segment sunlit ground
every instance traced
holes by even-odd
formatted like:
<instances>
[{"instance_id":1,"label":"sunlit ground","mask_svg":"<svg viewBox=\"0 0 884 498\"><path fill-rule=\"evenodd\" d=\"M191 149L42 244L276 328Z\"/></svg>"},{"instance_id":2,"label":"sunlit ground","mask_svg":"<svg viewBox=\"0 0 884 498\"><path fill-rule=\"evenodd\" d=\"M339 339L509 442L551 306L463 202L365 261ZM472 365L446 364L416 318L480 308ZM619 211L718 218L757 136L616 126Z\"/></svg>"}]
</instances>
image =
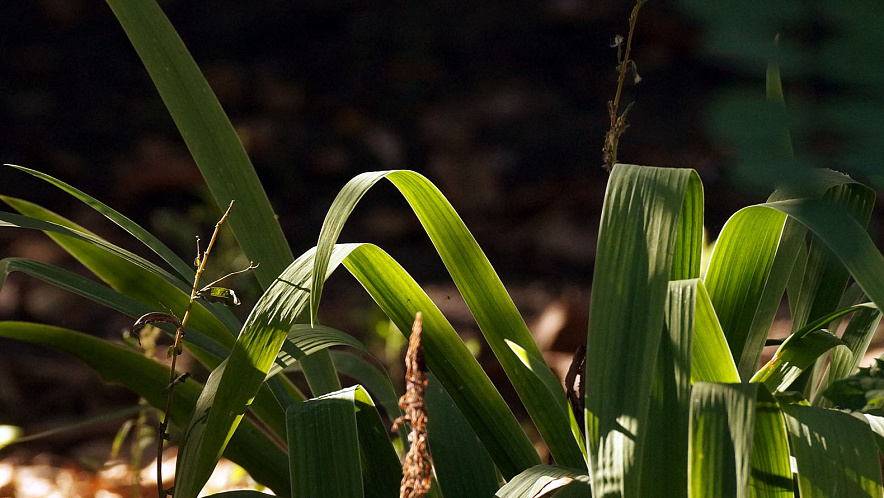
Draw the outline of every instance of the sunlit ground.
<instances>
[{"instance_id":1,"label":"sunlit ground","mask_svg":"<svg viewBox=\"0 0 884 498\"><path fill-rule=\"evenodd\" d=\"M156 459L136 475L123 463L110 466L98 472L90 472L70 466L60 467L47 464L32 463L27 465L19 465L10 459L0 461L0 497L31 498L142 498L158 497ZM254 482L242 468L227 460L221 460L204 489L201 496L229 490L244 489L260 490L268 494L272 493ZM176 451L173 447L164 453L163 470L164 488L171 486L176 462Z\"/></svg>"}]
</instances>

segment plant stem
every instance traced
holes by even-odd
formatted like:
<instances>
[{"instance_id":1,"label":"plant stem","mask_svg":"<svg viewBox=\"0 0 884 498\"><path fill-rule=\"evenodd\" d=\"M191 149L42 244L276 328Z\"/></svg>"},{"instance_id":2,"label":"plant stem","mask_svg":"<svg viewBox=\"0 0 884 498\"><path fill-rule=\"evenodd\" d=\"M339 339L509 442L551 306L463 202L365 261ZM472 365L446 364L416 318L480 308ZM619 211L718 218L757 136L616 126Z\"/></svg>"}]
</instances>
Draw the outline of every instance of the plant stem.
<instances>
[{"instance_id":1,"label":"plant stem","mask_svg":"<svg viewBox=\"0 0 884 498\"><path fill-rule=\"evenodd\" d=\"M631 47L638 13L641 7L647 0L637 0L629 18L629 28L625 51L621 55L619 43L622 38L615 43L618 48L618 81L614 99L608 102L608 106L610 122L610 127L605 136L603 151L604 168L609 172L617 162L617 151L620 138L628 126L625 119L631 104L626 107L622 114L619 113L619 105L627 71L632 66L635 72L634 65L630 59ZM636 83L638 78L636 73Z\"/></svg>"},{"instance_id":2,"label":"plant stem","mask_svg":"<svg viewBox=\"0 0 884 498\"><path fill-rule=\"evenodd\" d=\"M199 245L197 251L198 268L195 275L191 295L184 315L176 332L175 341L168 351L171 358L170 375L168 388L168 395L166 407L163 417L163 421L159 424L159 433L157 453L157 484L159 497L164 498L169 494L167 490L163 489L162 468L162 457L165 440L169 439L168 428L168 418L172 408L173 394L177 378L175 369L178 357L182 352L182 344L184 331L199 290L199 282L206 265L209 254L216 240L220 227L229 215L234 201L231 201L227 209L216 225L208 246L203 254L199 255Z\"/></svg>"}]
</instances>

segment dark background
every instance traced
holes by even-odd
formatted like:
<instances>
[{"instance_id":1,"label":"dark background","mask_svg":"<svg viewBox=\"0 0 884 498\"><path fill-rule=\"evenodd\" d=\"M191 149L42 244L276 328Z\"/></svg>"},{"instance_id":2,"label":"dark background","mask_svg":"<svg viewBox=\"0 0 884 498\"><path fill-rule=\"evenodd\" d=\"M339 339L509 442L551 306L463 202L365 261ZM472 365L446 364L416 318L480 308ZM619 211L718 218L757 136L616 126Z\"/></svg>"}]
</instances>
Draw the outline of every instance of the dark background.
<instances>
[{"instance_id":1,"label":"dark background","mask_svg":"<svg viewBox=\"0 0 884 498\"><path fill-rule=\"evenodd\" d=\"M534 329L552 306L564 309L564 331L577 341L584 334L595 240L607 175L601 167L601 142L609 124L606 106L616 87L614 35L626 35L631 2L607 0L499 1L167 1L160 2L199 64L241 136L296 254L313 246L333 197L348 179L364 171L404 168L422 172L441 188L473 232ZM697 169L706 189L707 226L713 236L736 209L765 199L779 181L800 181L811 167L830 166L881 187L882 182L876 154L884 142L884 71L881 9L859 0L790 6L760 2L649 1L639 13L633 56L643 81L625 88L623 102L635 102L620 148L621 162ZM200 175L127 38L105 3L92 0L40 0L5 4L0 26L0 160L47 172L101 199L147 228L187 259L194 253L193 235L207 239L220 212L210 201ZM109 402L132 403L126 395L112 389L96 396L93 379L72 362L17 343L0 342L0 422L36 427L99 411ZM476 334L422 229L392 186L383 185L370 192L345 230L342 240L374 242L391 252L445 307L464 336ZM14 274L0 292L0 318L40 321L118 339L131 320ZM108 239L148 256L106 221L47 185L7 168L0 170L0 194L23 197L69 216ZM322 302L326 321L364 338L381 320L351 278L335 276ZM40 234L8 229L0 234L0 256L24 256L76 268ZM764 70L769 59L780 62L789 112L764 103ZM792 129L796 159L784 160L765 147L781 127ZM232 270L245 265L226 235L217 254L217 265ZM258 295L255 284L246 276L237 282L245 313ZM43 357L61 370L31 361Z\"/></svg>"}]
</instances>

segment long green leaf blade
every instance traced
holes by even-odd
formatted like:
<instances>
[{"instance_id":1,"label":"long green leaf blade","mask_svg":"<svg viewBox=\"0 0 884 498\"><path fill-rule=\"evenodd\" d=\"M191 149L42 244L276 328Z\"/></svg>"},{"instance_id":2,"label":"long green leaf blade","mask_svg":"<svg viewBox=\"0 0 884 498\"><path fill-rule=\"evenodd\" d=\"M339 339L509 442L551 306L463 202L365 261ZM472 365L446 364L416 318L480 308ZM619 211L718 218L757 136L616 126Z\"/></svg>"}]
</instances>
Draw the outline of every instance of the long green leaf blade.
<instances>
[{"instance_id":1,"label":"long green leaf blade","mask_svg":"<svg viewBox=\"0 0 884 498\"><path fill-rule=\"evenodd\" d=\"M690 494L691 498L710 497L724 497L749 498L752 445L755 428L756 401L758 384L723 384L702 382L695 384L692 392L689 472Z\"/></svg>"},{"instance_id":2,"label":"long green leaf blade","mask_svg":"<svg viewBox=\"0 0 884 498\"><path fill-rule=\"evenodd\" d=\"M877 449L870 428L866 422L848 414L837 411L797 405L781 405L785 414L793 454L797 463L799 491L802 498L822 498L826 497L853 498L880 497L884 493Z\"/></svg>"},{"instance_id":3,"label":"long green leaf blade","mask_svg":"<svg viewBox=\"0 0 884 498\"><path fill-rule=\"evenodd\" d=\"M702 187L695 172L684 169L651 168L629 165L616 165L610 177L603 210L596 258L587 346L586 370L586 428L587 448L591 458L594 493L600 496L639 496L640 490L642 453L648 428L648 409L663 326L669 278L696 278L688 268L694 268L699 274L699 265L672 264L673 255L678 254L677 246L684 243L685 235L702 231ZM679 222L687 223L692 229L679 229ZM700 260L698 243L692 259Z\"/></svg>"},{"instance_id":4,"label":"long green leaf blade","mask_svg":"<svg viewBox=\"0 0 884 498\"><path fill-rule=\"evenodd\" d=\"M505 478L509 478L540 462L536 451L500 394L444 316L421 288L401 266L380 248L370 244L362 244L345 259L344 264L394 323L400 331L409 331L415 313L420 310L423 315L422 343L427 364L469 422Z\"/></svg>"},{"instance_id":5,"label":"long green leaf blade","mask_svg":"<svg viewBox=\"0 0 884 498\"><path fill-rule=\"evenodd\" d=\"M755 414L755 426L751 458L750 489L752 498L793 498L794 494L793 478L790 460L790 449L783 415L775 399L766 389L758 389L758 396Z\"/></svg>"},{"instance_id":6,"label":"long green leaf blade","mask_svg":"<svg viewBox=\"0 0 884 498\"><path fill-rule=\"evenodd\" d=\"M768 363L763 366L750 381L755 382L762 382L774 393L786 391L803 371L810 366L820 357L833 348L846 349L846 345L839 339L824 329L813 331L802 336L793 335L786 339Z\"/></svg>"},{"instance_id":7,"label":"long green leaf blade","mask_svg":"<svg viewBox=\"0 0 884 498\"><path fill-rule=\"evenodd\" d=\"M316 496L350 498L359 496L378 497L395 496L401 477L399 462L371 399L360 385L290 406L287 412L292 488L292 497L312 497Z\"/></svg>"},{"instance_id":8,"label":"long green leaf blade","mask_svg":"<svg viewBox=\"0 0 884 498\"><path fill-rule=\"evenodd\" d=\"M250 314L227 359L212 372L200 397L180 449L176 472L176 494L181 498L194 498L208 479L229 439L239 424L244 413L263 383L271 366L275 361L292 325L309 320L309 298L306 286L311 278L313 251L308 251L286 269L266 291ZM308 361L311 357L303 357L301 362L314 393L324 394L341 388L335 373L313 377ZM354 246L337 246L329 271L333 271ZM312 357L323 355L331 366L328 350L321 350Z\"/></svg>"},{"instance_id":9,"label":"long green leaf blade","mask_svg":"<svg viewBox=\"0 0 884 498\"><path fill-rule=\"evenodd\" d=\"M179 280L155 265L96 236L65 218L32 203L6 197L0 197L7 203L27 216L21 216L9 213L0 213L0 220L13 226L42 230L56 243L114 289L141 302L153 310L163 310L165 306L182 315L190 298L190 285ZM228 348L233 345L233 335L228 325L239 326L235 321L226 323L206 308L203 303L196 303L192 309L190 323L213 340Z\"/></svg>"},{"instance_id":10,"label":"long green leaf blade","mask_svg":"<svg viewBox=\"0 0 884 498\"><path fill-rule=\"evenodd\" d=\"M749 378L757 369L764 343L790 276L801 242L802 231L788 223L783 214L757 207L748 207L739 211L729 219L716 242L704 283L714 306L742 378Z\"/></svg>"},{"instance_id":11,"label":"long green leaf blade","mask_svg":"<svg viewBox=\"0 0 884 498\"><path fill-rule=\"evenodd\" d=\"M234 129L204 77L168 19L154 0L106 0L132 43L167 107L208 186L218 206L226 206L232 199L237 202L227 221L247 258L261 265L253 271L265 290L294 258L264 190L250 161Z\"/></svg>"},{"instance_id":12,"label":"long green leaf blade","mask_svg":"<svg viewBox=\"0 0 884 498\"><path fill-rule=\"evenodd\" d=\"M449 498L483 496L492 496L499 488L497 472L489 454L453 401L433 374L429 372L425 398L428 419L427 424L428 439L436 476L445 497Z\"/></svg>"},{"instance_id":13,"label":"long green leaf blade","mask_svg":"<svg viewBox=\"0 0 884 498\"><path fill-rule=\"evenodd\" d=\"M500 488L494 496L500 498L533 498L546 489L552 490L552 486L563 486L572 480L582 476L578 470L548 465L537 465L524 471L510 480L507 484ZM559 480L561 482L553 482Z\"/></svg>"},{"instance_id":14,"label":"long green leaf blade","mask_svg":"<svg viewBox=\"0 0 884 498\"><path fill-rule=\"evenodd\" d=\"M579 468L584 462L580 447L571 435L567 401L563 392L558 396L551 396L537 376L556 379L548 367L533 372L527 368L507 344L507 340L537 356L541 355L516 307L490 263L463 222L439 190L423 176L410 171L388 171L362 174L353 179L342 189L329 211L317 245L315 273L322 276L328 255L336 240L344 223L365 192L381 179L386 178L398 188L418 217L476 320L489 345L504 369L557 462ZM315 319L323 286L321 279L314 279L311 288L311 316Z\"/></svg>"},{"instance_id":15,"label":"long green leaf blade","mask_svg":"<svg viewBox=\"0 0 884 498\"><path fill-rule=\"evenodd\" d=\"M74 197L115 223L135 237L174 268L185 281L193 281L195 270L152 234L124 215L82 191L49 175L29 168L15 165L7 165L43 180L55 186Z\"/></svg>"}]
</instances>

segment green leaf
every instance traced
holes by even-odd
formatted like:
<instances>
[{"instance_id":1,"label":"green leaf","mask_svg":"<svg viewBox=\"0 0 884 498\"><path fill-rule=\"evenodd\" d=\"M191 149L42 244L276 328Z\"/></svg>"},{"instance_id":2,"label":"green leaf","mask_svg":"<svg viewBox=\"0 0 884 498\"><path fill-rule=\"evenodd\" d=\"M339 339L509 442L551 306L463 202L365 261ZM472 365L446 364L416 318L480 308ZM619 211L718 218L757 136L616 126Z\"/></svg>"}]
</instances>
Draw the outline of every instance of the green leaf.
<instances>
[{"instance_id":1,"label":"green leaf","mask_svg":"<svg viewBox=\"0 0 884 498\"><path fill-rule=\"evenodd\" d=\"M428 381L425 394L425 401L427 412L427 429L429 445L439 486L446 497L492 496L500 487L495 466L490 456L465 418L460 412L454 402L433 374L428 372Z\"/></svg>"},{"instance_id":2,"label":"green leaf","mask_svg":"<svg viewBox=\"0 0 884 498\"><path fill-rule=\"evenodd\" d=\"M539 456L517 420L484 371L444 316L421 288L400 265L381 249L370 244L363 244L349 254L344 263L400 331L410 331L417 310L423 313L422 341L425 359L429 369L440 381L482 442L505 478L510 478L522 470L540 463Z\"/></svg>"},{"instance_id":3,"label":"green leaf","mask_svg":"<svg viewBox=\"0 0 884 498\"><path fill-rule=\"evenodd\" d=\"M275 375L295 362L309 355L334 346L348 346L359 350L367 354L380 363L370 350L354 337L342 331L329 327L319 325L299 324L295 323L290 329L286 337L286 341L283 345L275 363L268 372L268 378Z\"/></svg>"},{"instance_id":4,"label":"green leaf","mask_svg":"<svg viewBox=\"0 0 884 498\"><path fill-rule=\"evenodd\" d=\"M794 498L794 486L791 467L789 441L787 435L784 418L778 404L771 394L766 389L760 388L757 392L758 396L755 411L755 426L751 457L750 490L754 498Z\"/></svg>"},{"instance_id":5,"label":"green leaf","mask_svg":"<svg viewBox=\"0 0 884 498\"><path fill-rule=\"evenodd\" d=\"M797 464L799 490L801 498L834 497L844 498L863 497L881 497L883 492L878 452L868 423L845 413L813 407L781 404L788 428L793 456Z\"/></svg>"},{"instance_id":6,"label":"green leaf","mask_svg":"<svg viewBox=\"0 0 884 498\"><path fill-rule=\"evenodd\" d=\"M717 241L704 282L730 347L732 356L736 360L741 378L749 378L755 371L759 363L763 347L788 281L802 241L803 231L788 223L785 215L762 207L752 206L739 211L731 217L725 225Z\"/></svg>"},{"instance_id":7,"label":"green leaf","mask_svg":"<svg viewBox=\"0 0 884 498\"><path fill-rule=\"evenodd\" d=\"M168 395L162 392L169 382L169 369L148 358L119 346L115 346L95 337L65 329L39 324L16 322L0 322L0 337L19 340L43 346L74 356L100 375L105 382L126 387L145 399L153 406L165 410ZM279 493L286 493L290 487L288 477L286 456L280 447L250 421L246 421L237 433L233 435L224 454L248 471L252 477ZM201 387L198 383L189 380L175 388L172 409L168 414L172 423L180 427L184 427L194 408Z\"/></svg>"},{"instance_id":8,"label":"green leaf","mask_svg":"<svg viewBox=\"0 0 884 498\"><path fill-rule=\"evenodd\" d=\"M265 290L294 258L259 179L234 129L202 74L168 19L154 0L106 0L116 16L142 61L168 109L204 178L218 206L227 206L231 200L237 201L227 221L246 257L260 265L253 272Z\"/></svg>"},{"instance_id":9,"label":"green leaf","mask_svg":"<svg viewBox=\"0 0 884 498\"><path fill-rule=\"evenodd\" d=\"M672 333L679 329L689 330L692 336L690 368L691 382L695 383L700 381L713 382L738 383L740 378L713 306L702 281L697 279L670 281L669 304L667 308L666 322Z\"/></svg>"},{"instance_id":10,"label":"green leaf","mask_svg":"<svg viewBox=\"0 0 884 498\"><path fill-rule=\"evenodd\" d=\"M287 411L292 487L291 496L302 497L316 496L349 498L357 496L382 497L395 496L402 476L399 462L371 399L360 385L293 405Z\"/></svg>"},{"instance_id":11,"label":"green leaf","mask_svg":"<svg viewBox=\"0 0 884 498\"><path fill-rule=\"evenodd\" d=\"M884 258L871 239L865 228L843 209L823 199L796 199L769 203L762 205L783 212L794 218L804 225L824 242L836 255L866 294L880 309L884 304Z\"/></svg>"},{"instance_id":12,"label":"green leaf","mask_svg":"<svg viewBox=\"0 0 884 498\"><path fill-rule=\"evenodd\" d=\"M329 210L317 245L315 274L322 275L327 257L350 213L366 191L383 178L390 180L402 193L421 222L477 322L489 345L515 388L537 428L558 463L575 467L583 465L583 454L571 435L567 402L564 395L552 397L537 376L556 378L549 367L531 372L504 341L509 340L535 355L541 355L525 323L492 266L463 222L437 188L421 175L408 171L388 171L361 174L350 181L341 191ZM323 286L321 279L313 279L311 298L311 316L315 319ZM502 473L512 470L501 466Z\"/></svg>"},{"instance_id":13,"label":"green leaf","mask_svg":"<svg viewBox=\"0 0 884 498\"><path fill-rule=\"evenodd\" d=\"M200 397L180 448L176 469L176 494L181 498L194 498L208 479L229 439L239 424L243 415L263 383L271 366L275 361L292 324L308 321L308 298L305 286L311 277L313 251L308 251L285 270L262 296L249 316L231 351L230 356L212 372ZM310 370L309 357L304 357L301 362L314 393L324 393L341 387L333 369L330 377L323 372L316 378L316 372ZM353 246L337 246L329 271L333 271ZM331 362L327 351L321 350L312 356L324 355L329 366Z\"/></svg>"},{"instance_id":14,"label":"green leaf","mask_svg":"<svg viewBox=\"0 0 884 498\"><path fill-rule=\"evenodd\" d=\"M500 498L534 498L540 493L557 485L563 485L570 480L578 478L581 474L579 470L547 465L536 465L522 472L510 480L507 484L500 488L494 496ZM554 483L557 479L561 481Z\"/></svg>"},{"instance_id":15,"label":"green leaf","mask_svg":"<svg viewBox=\"0 0 884 498\"><path fill-rule=\"evenodd\" d=\"M810 241L810 246L800 293L793 316L793 332L801 329L808 323L837 309L849 277L848 272L838 258L815 234ZM875 193L867 187L855 182L845 175L829 171L819 171L817 184L809 196L820 197L840 207L863 226L867 227L875 199ZM800 378L793 388L804 391L808 398L822 371L825 358L820 358L815 364L814 368Z\"/></svg>"},{"instance_id":16,"label":"green leaf","mask_svg":"<svg viewBox=\"0 0 884 498\"><path fill-rule=\"evenodd\" d=\"M725 497L748 498L750 494L750 480L752 445L755 428L756 401L758 384L725 384L700 382L694 385L690 413L691 426L690 439L690 455L688 475L691 497Z\"/></svg>"},{"instance_id":17,"label":"green leaf","mask_svg":"<svg viewBox=\"0 0 884 498\"><path fill-rule=\"evenodd\" d=\"M193 281L195 270L152 234L119 212L78 189L62 181L38 171L20 166L8 164L7 166L15 168L45 181L55 186L79 200L115 223L135 237L175 269L184 280Z\"/></svg>"},{"instance_id":18,"label":"green leaf","mask_svg":"<svg viewBox=\"0 0 884 498\"><path fill-rule=\"evenodd\" d=\"M32 276L135 318L153 310L148 307L105 286L68 271L41 262L18 258L7 258L0 261L0 288L10 272L19 271ZM261 392L253 405L256 414L279 434L283 433L284 425L283 414L270 391L278 392L283 389L287 395L283 399L292 398L299 401L305 398L296 391L291 391L288 384L273 381L267 386L262 386ZM191 326L187 326L184 338L185 345L195 358L208 368L215 368L230 353L228 349ZM175 330L168 327L167 334L174 336Z\"/></svg>"},{"instance_id":19,"label":"green leaf","mask_svg":"<svg viewBox=\"0 0 884 498\"><path fill-rule=\"evenodd\" d=\"M664 322L669 279L696 278L699 272L700 244L688 243L700 239L702 232L702 186L693 170L655 168L616 164L609 180L599 233L590 310L586 365L586 429L587 447L592 461L594 493L600 496L638 496L645 439L649 424L649 405ZM693 247L692 253L682 252L681 246ZM673 256L684 255L673 263ZM697 261L692 265L681 261Z\"/></svg>"},{"instance_id":20,"label":"green leaf","mask_svg":"<svg viewBox=\"0 0 884 498\"><path fill-rule=\"evenodd\" d=\"M756 374L750 382L762 382L773 392L784 392L791 385L806 368L810 366L820 357L830 350L839 346L846 349L845 343L824 329L819 329L803 335L793 334L786 339L774 355Z\"/></svg>"},{"instance_id":21,"label":"green leaf","mask_svg":"<svg viewBox=\"0 0 884 498\"><path fill-rule=\"evenodd\" d=\"M848 377L851 373L855 372L867 350L872 338L876 332L882 316L881 312L876 308L863 308L855 312L848 323L841 338L848 349L839 348L833 351L830 363L818 388L818 392L824 392L834 382ZM815 405L826 407L830 406L825 396L817 396L813 399Z\"/></svg>"},{"instance_id":22,"label":"green leaf","mask_svg":"<svg viewBox=\"0 0 884 498\"><path fill-rule=\"evenodd\" d=\"M691 366L695 294L699 279L670 281L666 310L666 325L662 331L663 336L658 351L655 376L651 392L648 420L648 427L643 455L641 489L666 490L667 495L673 498L687 496L687 466L691 380ZM690 315L688 323L684 323L679 315L683 312Z\"/></svg>"},{"instance_id":23,"label":"green leaf","mask_svg":"<svg viewBox=\"0 0 884 498\"><path fill-rule=\"evenodd\" d=\"M832 383L822 394L830 400L839 408L862 412L880 416L884 416L884 360L877 358L873 366L862 368L855 374Z\"/></svg>"},{"instance_id":24,"label":"green leaf","mask_svg":"<svg viewBox=\"0 0 884 498\"><path fill-rule=\"evenodd\" d=\"M401 414L401 409L398 404L399 397L394 388L388 372L360 357L345 351L332 351L331 355L336 368L341 374L355 380L361 385L372 395L372 399L385 410L391 423Z\"/></svg>"},{"instance_id":25,"label":"green leaf","mask_svg":"<svg viewBox=\"0 0 884 498\"><path fill-rule=\"evenodd\" d=\"M65 218L32 203L7 197L0 198L27 216L0 212L0 220L11 226L43 230L56 243L114 289L141 302L153 310L163 310L165 306L182 315L190 299L190 284L182 282L158 267L140 257L106 242ZM228 325L238 326L237 322L227 324L199 303L193 306L189 324L198 329L215 341L226 347L231 347L234 339Z\"/></svg>"}]
</instances>

